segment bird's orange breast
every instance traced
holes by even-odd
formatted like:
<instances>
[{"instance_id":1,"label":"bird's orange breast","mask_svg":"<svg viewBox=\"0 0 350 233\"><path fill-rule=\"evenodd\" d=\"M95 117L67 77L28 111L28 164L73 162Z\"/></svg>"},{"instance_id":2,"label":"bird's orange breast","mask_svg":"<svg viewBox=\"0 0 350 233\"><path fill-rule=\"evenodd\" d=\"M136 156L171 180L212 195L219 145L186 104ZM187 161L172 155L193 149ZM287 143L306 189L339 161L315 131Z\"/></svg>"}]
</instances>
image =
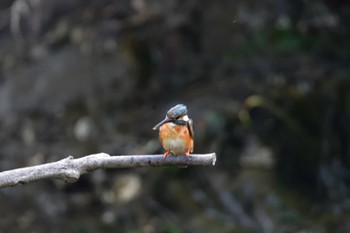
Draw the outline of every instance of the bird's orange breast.
<instances>
[{"instance_id":1,"label":"bird's orange breast","mask_svg":"<svg viewBox=\"0 0 350 233\"><path fill-rule=\"evenodd\" d=\"M193 138L192 138L188 129L187 126L181 125L177 125L173 123L170 122L165 124L160 127L160 139L164 148L164 149L172 151L174 154L181 155L188 154L192 152L193 152Z\"/></svg>"}]
</instances>

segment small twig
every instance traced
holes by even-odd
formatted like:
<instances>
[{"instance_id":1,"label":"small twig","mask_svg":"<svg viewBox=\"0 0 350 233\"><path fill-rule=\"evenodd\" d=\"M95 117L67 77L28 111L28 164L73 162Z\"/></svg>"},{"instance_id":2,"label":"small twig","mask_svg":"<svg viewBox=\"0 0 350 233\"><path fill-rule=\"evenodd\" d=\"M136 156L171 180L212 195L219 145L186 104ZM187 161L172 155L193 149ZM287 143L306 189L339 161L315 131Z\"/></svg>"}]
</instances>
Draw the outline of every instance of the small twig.
<instances>
[{"instance_id":1,"label":"small twig","mask_svg":"<svg viewBox=\"0 0 350 233\"><path fill-rule=\"evenodd\" d=\"M192 166L197 165L202 166L215 165L216 159L216 153L204 154L192 154L189 156L169 156L164 159L162 155L133 155L111 156L105 153L98 153L75 159L71 156L56 162L49 163L28 167L21 168L0 172L0 188L10 186L14 186L18 184L23 184L45 179L60 179L69 182L76 182L82 174L98 169L111 168L129 168L144 167L167 166Z\"/></svg>"}]
</instances>

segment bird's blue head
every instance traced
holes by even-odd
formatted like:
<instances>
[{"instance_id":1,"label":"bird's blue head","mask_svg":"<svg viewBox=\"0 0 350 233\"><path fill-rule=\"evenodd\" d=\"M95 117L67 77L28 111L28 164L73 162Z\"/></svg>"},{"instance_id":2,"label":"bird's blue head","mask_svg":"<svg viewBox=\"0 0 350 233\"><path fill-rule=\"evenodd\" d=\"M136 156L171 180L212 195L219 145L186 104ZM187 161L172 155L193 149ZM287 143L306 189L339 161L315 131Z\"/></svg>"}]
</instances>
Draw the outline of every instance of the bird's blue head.
<instances>
[{"instance_id":1,"label":"bird's blue head","mask_svg":"<svg viewBox=\"0 0 350 233\"><path fill-rule=\"evenodd\" d=\"M187 115L187 107L183 104L179 104L173 107L169 110L168 111L166 115L167 117L171 119L175 119L181 116Z\"/></svg>"}]
</instances>

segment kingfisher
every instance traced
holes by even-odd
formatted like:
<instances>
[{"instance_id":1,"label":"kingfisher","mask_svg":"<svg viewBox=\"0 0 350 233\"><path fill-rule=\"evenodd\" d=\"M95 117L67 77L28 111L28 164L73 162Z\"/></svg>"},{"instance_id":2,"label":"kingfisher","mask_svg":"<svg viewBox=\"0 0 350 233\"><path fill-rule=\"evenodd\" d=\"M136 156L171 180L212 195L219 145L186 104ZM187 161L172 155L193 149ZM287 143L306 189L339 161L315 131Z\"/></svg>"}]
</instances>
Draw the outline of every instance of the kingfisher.
<instances>
[{"instance_id":1,"label":"kingfisher","mask_svg":"<svg viewBox=\"0 0 350 233\"><path fill-rule=\"evenodd\" d=\"M166 114L165 119L153 127L153 131L159 129L159 137L163 147L167 151L163 154L165 159L169 154L180 155L188 155L193 152L194 145L193 138L194 140L193 121L187 116L187 108L184 104L179 104L169 109Z\"/></svg>"}]
</instances>

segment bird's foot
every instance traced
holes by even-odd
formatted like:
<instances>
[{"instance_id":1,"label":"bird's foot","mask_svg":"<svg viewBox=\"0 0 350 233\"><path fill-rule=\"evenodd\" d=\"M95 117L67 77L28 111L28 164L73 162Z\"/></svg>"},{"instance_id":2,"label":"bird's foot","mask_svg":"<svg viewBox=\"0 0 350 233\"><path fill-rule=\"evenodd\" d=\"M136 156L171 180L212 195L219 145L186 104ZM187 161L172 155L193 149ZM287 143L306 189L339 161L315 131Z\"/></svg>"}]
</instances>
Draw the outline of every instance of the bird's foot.
<instances>
[{"instance_id":1,"label":"bird's foot","mask_svg":"<svg viewBox=\"0 0 350 233\"><path fill-rule=\"evenodd\" d=\"M171 155L171 151L169 150L168 150L164 153L164 158L166 158L170 153Z\"/></svg>"}]
</instances>

